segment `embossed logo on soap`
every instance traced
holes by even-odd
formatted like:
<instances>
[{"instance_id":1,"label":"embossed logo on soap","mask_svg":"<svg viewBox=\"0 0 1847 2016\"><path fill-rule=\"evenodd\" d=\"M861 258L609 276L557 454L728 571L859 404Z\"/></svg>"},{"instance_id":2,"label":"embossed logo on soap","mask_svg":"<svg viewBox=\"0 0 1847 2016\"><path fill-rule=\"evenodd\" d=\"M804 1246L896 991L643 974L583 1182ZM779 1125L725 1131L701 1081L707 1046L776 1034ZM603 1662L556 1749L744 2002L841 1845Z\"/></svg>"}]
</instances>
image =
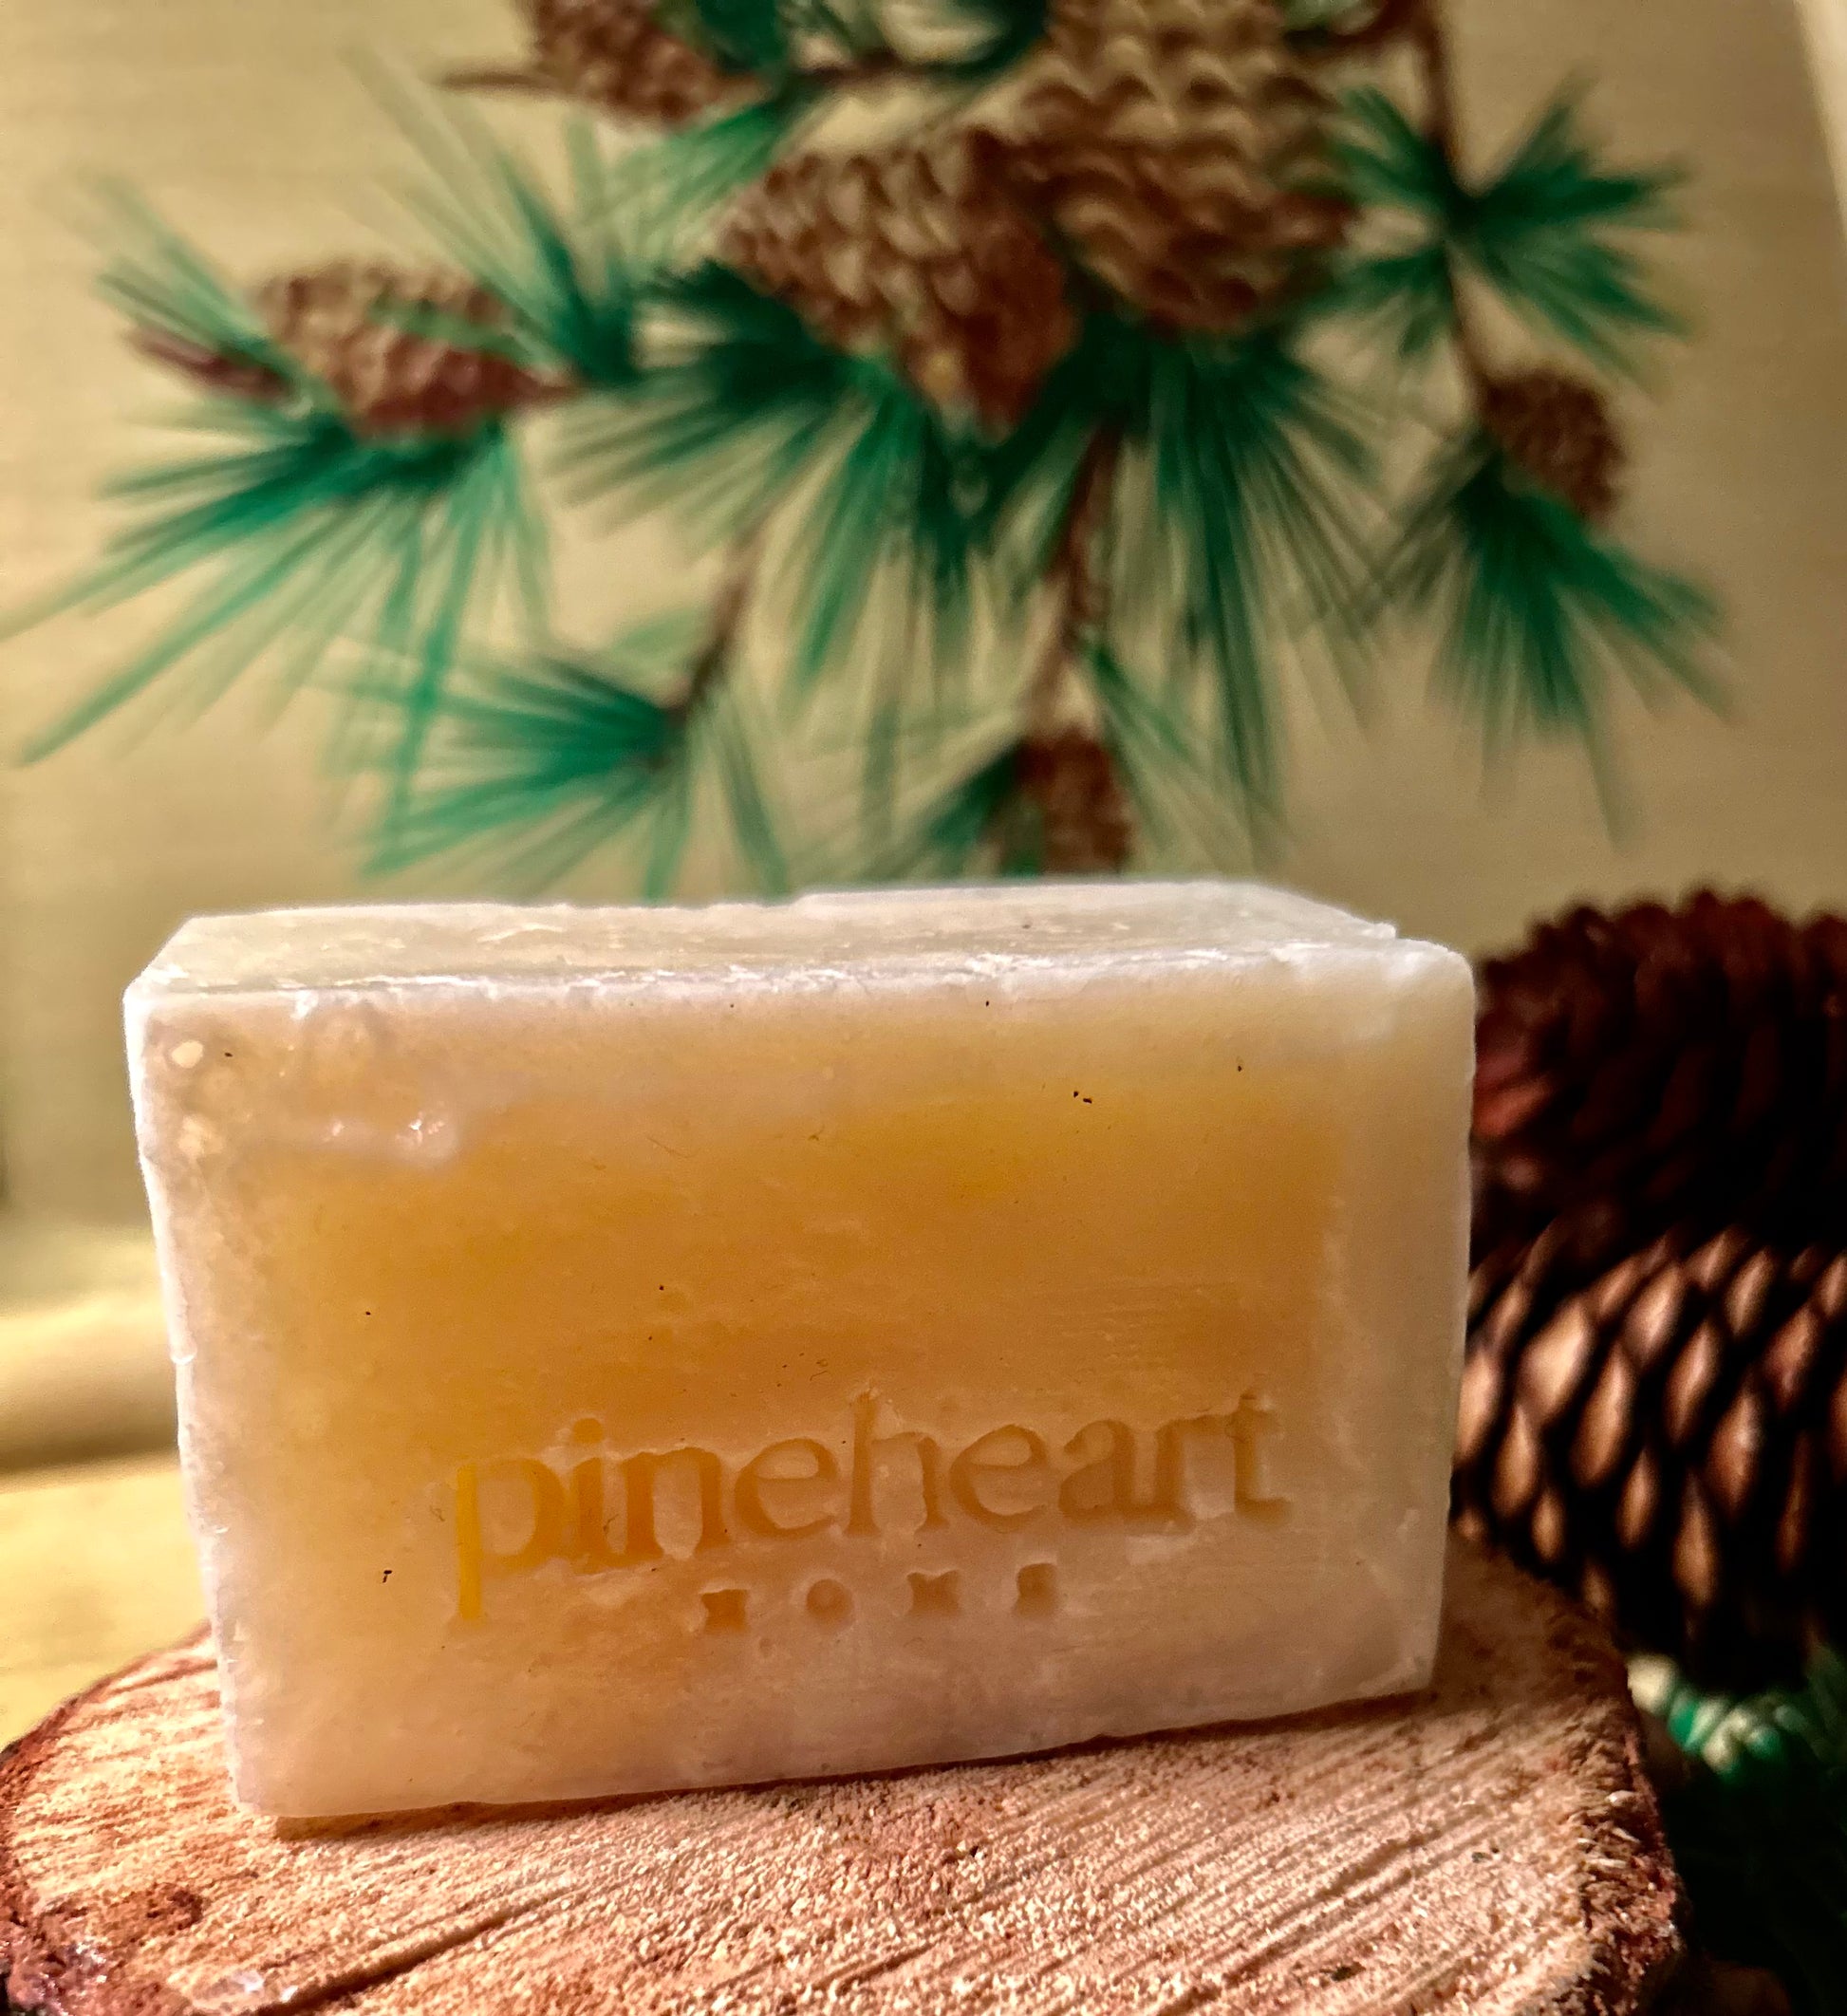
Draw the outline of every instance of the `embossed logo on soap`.
<instances>
[{"instance_id":1,"label":"embossed logo on soap","mask_svg":"<svg viewBox=\"0 0 1847 2016\"><path fill-rule=\"evenodd\" d=\"M838 1445L808 1435L776 1440L737 1465L699 1445L618 1454L599 1420L578 1422L568 1457L502 1456L461 1464L455 1479L458 1612L465 1620L481 1617L490 1582L532 1574L557 1560L587 1576L642 1569L672 1557L720 1559L753 1545L793 1546L831 1532L856 1541L897 1531L952 1537L958 1522L1000 1533L1109 1528L1184 1535L1197 1523L1195 1460L1214 1457L1235 1517L1268 1523L1286 1518L1290 1502L1271 1488L1270 1455L1281 1429L1274 1409L1250 1392L1225 1411L1188 1415L1142 1431L1118 1419L1096 1419L1059 1444L1022 1424L1005 1423L953 1449L933 1434L885 1423L881 1400L869 1392L853 1403L849 1431ZM912 1614L954 1615L962 1603L960 1569L907 1576ZM1025 1616L1047 1615L1058 1601L1055 1563L1035 1561L1017 1571L1013 1609ZM852 1592L827 1576L807 1590L804 1608L817 1625L838 1625L851 1616ZM703 1596L706 1631L745 1629L749 1590L718 1587ZM521 1539L490 1532L483 1507L491 1493L516 1505ZM663 1531L663 1493L674 1498L679 1532Z\"/></svg>"}]
</instances>

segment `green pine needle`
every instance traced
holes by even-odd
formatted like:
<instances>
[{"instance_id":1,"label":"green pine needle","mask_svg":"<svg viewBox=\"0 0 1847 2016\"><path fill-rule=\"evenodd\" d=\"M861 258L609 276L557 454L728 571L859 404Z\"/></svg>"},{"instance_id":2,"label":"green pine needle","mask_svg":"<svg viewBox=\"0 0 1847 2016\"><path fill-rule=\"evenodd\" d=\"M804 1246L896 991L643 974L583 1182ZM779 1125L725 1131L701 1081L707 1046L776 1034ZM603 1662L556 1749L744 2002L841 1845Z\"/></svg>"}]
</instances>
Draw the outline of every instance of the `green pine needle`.
<instances>
[{"instance_id":1,"label":"green pine needle","mask_svg":"<svg viewBox=\"0 0 1847 2016\"><path fill-rule=\"evenodd\" d=\"M165 341L182 354L241 365L274 380L279 396L303 401L322 397L320 387L269 335L250 301L135 194L114 184L99 189L93 228L105 260L97 277L97 291L142 337Z\"/></svg>"},{"instance_id":2,"label":"green pine needle","mask_svg":"<svg viewBox=\"0 0 1847 2016\"><path fill-rule=\"evenodd\" d=\"M1715 607L1705 591L1677 576L1651 567L1519 472L1484 430L1477 428L1439 456L1384 568L1384 595L1443 624L1438 677L1455 701L1482 722L1490 751L1502 749L1525 733L1579 737L1595 752L1612 678L1623 675L1651 701L1680 686L1711 703L1716 696L1700 664L1701 648L1716 624Z\"/></svg>"},{"instance_id":3,"label":"green pine needle","mask_svg":"<svg viewBox=\"0 0 1847 2016\"><path fill-rule=\"evenodd\" d=\"M658 301L665 324L647 369L625 397L590 402L576 418L563 461L581 497L603 497L627 510L668 509L708 547L733 541L784 499L855 386L853 363L814 337L795 312L722 267L709 264L662 288Z\"/></svg>"},{"instance_id":4,"label":"green pine needle","mask_svg":"<svg viewBox=\"0 0 1847 2016\"><path fill-rule=\"evenodd\" d=\"M1785 1986L1799 2016L1834 2016L1847 2005L1847 1663L1837 1651L1821 1651L1813 1661L1803 1687L1747 1697L1702 1695L1666 1660L1651 1657L1632 1662L1632 1687L1639 1706L1660 1718L1694 1765L1689 1780L1662 1796L1672 1854L1692 1903L1692 1932L1702 1946L1736 1964L1768 1968Z\"/></svg>"},{"instance_id":5,"label":"green pine needle","mask_svg":"<svg viewBox=\"0 0 1847 2016\"><path fill-rule=\"evenodd\" d=\"M1476 196L1465 253L1513 309L1610 367L1625 365L1631 334L1684 334L1685 324L1651 293L1645 266L1629 249L1606 235L1613 230L1662 229L1674 222L1667 196L1681 178L1675 169L1603 170L1578 127L1576 102L1566 96L1550 106L1501 173Z\"/></svg>"},{"instance_id":6,"label":"green pine needle","mask_svg":"<svg viewBox=\"0 0 1847 2016\"><path fill-rule=\"evenodd\" d=\"M1334 298L1387 325L1402 355L1420 356L1453 326L1456 287L1463 272L1475 273L1527 323L1566 341L1606 368L1630 368L1635 336L1686 333L1684 324L1653 292L1645 265L1625 241L1625 233L1669 228L1676 221L1669 198L1681 177L1672 168L1614 169L1604 166L1581 128L1578 100L1567 93L1550 104L1499 169L1479 184L1463 180L1440 146L1417 129L1386 93L1370 86L1348 95L1348 124L1335 151L1346 185L1356 200L1374 211L1411 219L1412 236L1358 253L1338 277Z\"/></svg>"},{"instance_id":7,"label":"green pine needle","mask_svg":"<svg viewBox=\"0 0 1847 2016\"><path fill-rule=\"evenodd\" d=\"M179 700L189 714L200 711L238 679L267 663L283 698L323 671L339 649L388 644L406 668L414 722L438 690L468 608L493 600L505 581L533 582L542 564L542 536L523 491L515 452L503 431L492 425L467 439L365 440L326 411L287 412L217 401L202 413L230 441L218 451L138 472L115 487L134 513L87 573L14 620L13 631L65 613L104 610L169 582L194 582L192 597L142 650L28 743L26 760L45 758L152 689L180 681Z\"/></svg>"},{"instance_id":8,"label":"green pine needle","mask_svg":"<svg viewBox=\"0 0 1847 2016\"><path fill-rule=\"evenodd\" d=\"M617 213L638 206L644 212L659 206L668 222L676 258L684 259L724 200L766 173L818 105L813 89L796 79L775 96L662 135L625 156L607 191L607 207Z\"/></svg>"},{"instance_id":9,"label":"green pine needle","mask_svg":"<svg viewBox=\"0 0 1847 2016\"><path fill-rule=\"evenodd\" d=\"M787 25L778 0L658 0L657 12L663 25L705 50L724 67L774 78L787 70L791 53Z\"/></svg>"},{"instance_id":10,"label":"green pine needle","mask_svg":"<svg viewBox=\"0 0 1847 2016\"><path fill-rule=\"evenodd\" d=\"M1214 700L1222 774L1249 815L1263 820L1276 812L1279 781L1275 682L1278 653L1291 634L1328 629L1348 607L1364 569L1370 465L1355 408L1275 330L1230 344L1150 344L1127 439L1127 480L1118 490L1114 602L1124 637L1149 631L1166 644L1160 654L1185 686L1204 680Z\"/></svg>"},{"instance_id":11,"label":"green pine needle","mask_svg":"<svg viewBox=\"0 0 1847 2016\"><path fill-rule=\"evenodd\" d=\"M1018 819L1010 816L1019 806L1020 744L1012 737L998 750L986 756L930 799L896 843L874 863L878 879L961 879L981 870L1011 874L1033 874L1037 867L1029 836L1022 835Z\"/></svg>"},{"instance_id":12,"label":"green pine needle","mask_svg":"<svg viewBox=\"0 0 1847 2016\"><path fill-rule=\"evenodd\" d=\"M371 862L377 872L396 872L440 857L451 869L533 892L550 887L599 849L625 843L636 857L644 893L652 900L670 895L682 868L702 790L708 784L725 805L739 852L767 889L787 887L788 867L753 754L740 701L720 681L691 705L681 697L687 669L704 643L704 617L691 611L638 625L594 662L547 653L465 657L435 713L414 786L386 816Z\"/></svg>"},{"instance_id":13,"label":"green pine needle","mask_svg":"<svg viewBox=\"0 0 1847 2016\"><path fill-rule=\"evenodd\" d=\"M894 672L940 675L959 665L972 611L972 522L966 506L964 444L933 409L884 364L871 362L854 369L854 393L819 445L820 479L804 505L787 553L796 631L788 675L795 696L807 696L826 673L849 669L862 680Z\"/></svg>"},{"instance_id":14,"label":"green pine needle","mask_svg":"<svg viewBox=\"0 0 1847 2016\"><path fill-rule=\"evenodd\" d=\"M1409 119L1394 100L1380 88L1369 85L1353 90L1345 98L1346 126L1335 138L1334 155L1352 198L1368 208L1403 209L1446 224L1466 202L1466 196L1442 150Z\"/></svg>"},{"instance_id":15,"label":"green pine needle","mask_svg":"<svg viewBox=\"0 0 1847 2016\"><path fill-rule=\"evenodd\" d=\"M1249 817L1265 818L1274 811L1279 783L1275 684L1278 660L1315 636L1351 672L1347 618L1367 570L1372 474L1361 409L1304 358L1290 328L1265 327L1241 338L1172 341L1108 316L1094 316L1021 427L985 458L983 519L1017 554L1009 578L1022 591L1038 583L1065 522L1091 438L1100 430L1120 444L1120 465L1093 564L1108 577L1113 631L1134 656L1164 664L1183 693L1204 687L1211 697L1222 785Z\"/></svg>"},{"instance_id":16,"label":"green pine needle","mask_svg":"<svg viewBox=\"0 0 1847 2016\"><path fill-rule=\"evenodd\" d=\"M1101 720L1103 738L1135 809L1143 849L1158 855L1185 843L1202 856L1223 866L1230 859L1245 866L1245 849L1229 848L1224 793L1209 761L1202 759L1201 736L1173 693L1162 693L1130 674L1105 644L1097 642L1088 655L1086 670Z\"/></svg>"},{"instance_id":17,"label":"green pine needle","mask_svg":"<svg viewBox=\"0 0 1847 2016\"><path fill-rule=\"evenodd\" d=\"M1352 254L1334 268L1327 289L1314 306L1317 317L1349 316L1404 364L1424 361L1452 337L1455 329L1455 297L1448 252L1440 242L1428 242L1393 252Z\"/></svg>"},{"instance_id":18,"label":"green pine needle","mask_svg":"<svg viewBox=\"0 0 1847 2016\"><path fill-rule=\"evenodd\" d=\"M403 202L442 251L505 306L511 319L511 332L493 332L487 341L510 345L518 360L592 388L631 383L637 374L636 333L641 308L685 231L684 198L662 173L651 148L618 154L582 119L572 119L566 130L569 187L560 204L535 171L461 103L432 109L386 83L378 85L424 161L426 177L403 195ZM477 330L469 346L483 345Z\"/></svg>"}]
</instances>

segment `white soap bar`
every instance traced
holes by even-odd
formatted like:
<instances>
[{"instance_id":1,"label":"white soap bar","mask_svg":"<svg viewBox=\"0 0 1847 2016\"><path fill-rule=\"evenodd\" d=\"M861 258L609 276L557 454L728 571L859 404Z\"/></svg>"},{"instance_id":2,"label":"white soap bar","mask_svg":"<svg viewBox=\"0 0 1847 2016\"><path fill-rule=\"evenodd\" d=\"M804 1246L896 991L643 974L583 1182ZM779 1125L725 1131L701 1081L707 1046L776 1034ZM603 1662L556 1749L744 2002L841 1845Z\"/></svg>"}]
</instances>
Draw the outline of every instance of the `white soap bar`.
<instances>
[{"instance_id":1,"label":"white soap bar","mask_svg":"<svg viewBox=\"0 0 1847 2016\"><path fill-rule=\"evenodd\" d=\"M816 895L787 905L643 910L470 905L284 911L187 924L128 997L136 1105L179 1372L185 1465L221 1659L234 1783L246 1801L289 1816L536 1800L886 1768L1285 1711L1422 1686L1434 1652L1465 1283L1472 980L1458 955L1255 886L1128 883Z\"/></svg>"}]
</instances>

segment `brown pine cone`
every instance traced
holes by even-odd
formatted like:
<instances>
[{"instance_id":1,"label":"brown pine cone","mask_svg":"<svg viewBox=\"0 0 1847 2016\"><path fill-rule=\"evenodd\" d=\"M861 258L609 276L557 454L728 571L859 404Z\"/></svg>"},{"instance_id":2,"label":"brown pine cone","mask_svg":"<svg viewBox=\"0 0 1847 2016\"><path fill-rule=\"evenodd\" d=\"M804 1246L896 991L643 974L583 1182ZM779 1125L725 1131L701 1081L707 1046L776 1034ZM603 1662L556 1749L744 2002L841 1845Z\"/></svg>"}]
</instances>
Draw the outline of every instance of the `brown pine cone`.
<instances>
[{"instance_id":1,"label":"brown pine cone","mask_svg":"<svg viewBox=\"0 0 1847 2016\"><path fill-rule=\"evenodd\" d=\"M1476 1269L1454 1474L1454 1507L1464 1531L1500 1545L1530 1568L1576 1591L1632 1642L1671 1653L1707 1685L1746 1689L1793 1677L1813 1639L1847 1636L1847 1237L1799 1249L1761 1241L1734 1227L1696 1246L1670 1233L1581 1285L1568 1220L1525 1247L1503 1247Z\"/></svg>"},{"instance_id":2,"label":"brown pine cone","mask_svg":"<svg viewBox=\"0 0 1847 2016\"><path fill-rule=\"evenodd\" d=\"M780 162L733 207L721 236L720 256L756 286L789 303L827 341L848 350L890 353L922 393L943 410L970 409L991 427L1011 426L1030 405L1050 368L1073 344L1077 326L1065 295L1065 271L996 175L995 150L978 135L961 134L928 144L906 143L853 154L805 153Z\"/></svg>"},{"instance_id":3,"label":"brown pine cone","mask_svg":"<svg viewBox=\"0 0 1847 2016\"><path fill-rule=\"evenodd\" d=\"M1020 795L1037 813L1041 872L1051 875L1092 875L1123 871L1132 851L1134 832L1131 812L1110 754L1092 734L1073 726L1021 745L1017 775Z\"/></svg>"},{"instance_id":4,"label":"brown pine cone","mask_svg":"<svg viewBox=\"0 0 1847 2016\"><path fill-rule=\"evenodd\" d=\"M556 396L561 388L494 351L473 349L405 325L419 309L492 333L506 327L507 313L494 296L464 275L438 271L406 272L378 264L342 261L271 281L258 289L254 302L272 340L332 392L357 432L374 436L466 434L492 419Z\"/></svg>"},{"instance_id":5,"label":"brown pine cone","mask_svg":"<svg viewBox=\"0 0 1847 2016\"><path fill-rule=\"evenodd\" d=\"M1675 910L1647 903L1611 915L1584 906L1537 928L1521 951L1482 966L1474 1128L1477 1253L1531 1240L1555 1221L1569 1221L1581 1279L1670 1229L1697 1241L1733 1224L1791 1250L1839 1236L1847 1223L1847 919L1822 914L1799 926L1757 901L1699 892Z\"/></svg>"},{"instance_id":6,"label":"brown pine cone","mask_svg":"<svg viewBox=\"0 0 1847 2016\"><path fill-rule=\"evenodd\" d=\"M705 54L661 25L651 0L522 0L532 39L532 83L628 117L677 125L760 94L756 80L723 70Z\"/></svg>"},{"instance_id":7,"label":"brown pine cone","mask_svg":"<svg viewBox=\"0 0 1847 2016\"><path fill-rule=\"evenodd\" d=\"M1287 40L1277 0L1054 0L1046 37L979 116L1005 145L1009 177L1046 216L1086 269L1126 303L1163 326L1182 330L1226 331L1238 328L1285 290L1304 258L1341 243L1351 221L1352 207L1326 189L1328 102Z\"/></svg>"},{"instance_id":8,"label":"brown pine cone","mask_svg":"<svg viewBox=\"0 0 1847 2016\"><path fill-rule=\"evenodd\" d=\"M1564 372L1538 369L1491 382L1483 404L1483 422L1513 463L1538 484L1563 499L1585 520L1595 524L1608 516L1616 504L1624 454L1603 396L1594 385Z\"/></svg>"}]
</instances>

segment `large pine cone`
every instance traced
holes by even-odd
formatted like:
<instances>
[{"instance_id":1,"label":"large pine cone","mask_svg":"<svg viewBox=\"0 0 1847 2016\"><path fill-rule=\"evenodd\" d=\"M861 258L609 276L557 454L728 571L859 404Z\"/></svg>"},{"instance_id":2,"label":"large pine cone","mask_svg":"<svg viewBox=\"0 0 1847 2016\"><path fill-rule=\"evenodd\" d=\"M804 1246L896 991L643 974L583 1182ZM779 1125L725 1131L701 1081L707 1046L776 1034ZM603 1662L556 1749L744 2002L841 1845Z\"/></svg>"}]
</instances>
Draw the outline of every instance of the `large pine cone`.
<instances>
[{"instance_id":1,"label":"large pine cone","mask_svg":"<svg viewBox=\"0 0 1847 2016\"><path fill-rule=\"evenodd\" d=\"M890 353L919 390L943 410L970 409L992 427L1011 426L1030 405L1050 368L1074 342L1077 325L1066 298L1064 269L998 176L996 149L979 135L962 134L927 144L906 142L859 154L805 153L780 162L733 207L722 234L720 255L752 282L792 305L825 340L848 350Z\"/></svg>"},{"instance_id":2,"label":"large pine cone","mask_svg":"<svg viewBox=\"0 0 1847 2016\"><path fill-rule=\"evenodd\" d=\"M1790 1248L1831 1238L1847 1226L1847 920L1825 914L1799 926L1759 902L1700 892L1676 910L1647 903L1611 915L1584 906L1537 929L1521 951L1483 966L1474 1120L1477 1254L1570 1218L1588 1270L1667 1231L1690 1226L1696 1240L1741 1223Z\"/></svg>"},{"instance_id":3,"label":"large pine cone","mask_svg":"<svg viewBox=\"0 0 1847 2016\"><path fill-rule=\"evenodd\" d=\"M1847 921L1823 916L1799 927L1757 902L1700 894L1676 910L1643 905L1613 916L1583 908L1537 930L1520 953L1483 967L1475 1117L1476 1253L1454 1498L1461 1523L1582 1595L1632 1641L1675 1654L1703 1681L1744 1688L1791 1676L1814 1636L1847 1636Z\"/></svg>"},{"instance_id":4,"label":"large pine cone","mask_svg":"<svg viewBox=\"0 0 1847 2016\"><path fill-rule=\"evenodd\" d=\"M1847 1633L1847 1239L1792 1252L1731 1229L1697 1247L1667 1235L1579 1287L1561 1226L1517 1256L1503 1255L1477 1271L1453 1483L1460 1524L1576 1592L1633 1641L1672 1654L1711 1685L1749 1688L1794 1676L1811 1641Z\"/></svg>"},{"instance_id":5,"label":"large pine cone","mask_svg":"<svg viewBox=\"0 0 1847 2016\"><path fill-rule=\"evenodd\" d=\"M554 396L559 388L492 349L474 349L412 326L420 309L489 334L506 327L506 311L494 296L464 275L438 271L412 273L375 264L343 261L271 281L258 290L255 305L273 341L332 392L357 432L374 436L466 434L492 419Z\"/></svg>"},{"instance_id":6,"label":"large pine cone","mask_svg":"<svg viewBox=\"0 0 1847 2016\"><path fill-rule=\"evenodd\" d=\"M1584 519L1595 524L1608 516L1616 503L1624 453L1602 394L1596 387L1574 375L1546 368L1494 381L1487 389L1483 415L1484 424L1510 459L1530 478L1567 502Z\"/></svg>"},{"instance_id":7,"label":"large pine cone","mask_svg":"<svg viewBox=\"0 0 1847 2016\"><path fill-rule=\"evenodd\" d=\"M699 49L662 27L649 0L522 0L532 38L532 82L628 117L677 125L757 94L756 81L724 70Z\"/></svg>"},{"instance_id":8,"label":"large pine cone","mask_svg":"<svg viewBox=\"0 0 1847 2016\"><path fill-rule=\"evenodd\" d=\"M1046 38L979 116L1006 144L1010 176L1091 272L1129 305L1171 329L1235 330L1286 289L1304 258L1340 243L1351 221L1351 207L1327 189L1328 102L1288 43L1277 0L1054 0Z\"/></svg>"}]
</instances>

